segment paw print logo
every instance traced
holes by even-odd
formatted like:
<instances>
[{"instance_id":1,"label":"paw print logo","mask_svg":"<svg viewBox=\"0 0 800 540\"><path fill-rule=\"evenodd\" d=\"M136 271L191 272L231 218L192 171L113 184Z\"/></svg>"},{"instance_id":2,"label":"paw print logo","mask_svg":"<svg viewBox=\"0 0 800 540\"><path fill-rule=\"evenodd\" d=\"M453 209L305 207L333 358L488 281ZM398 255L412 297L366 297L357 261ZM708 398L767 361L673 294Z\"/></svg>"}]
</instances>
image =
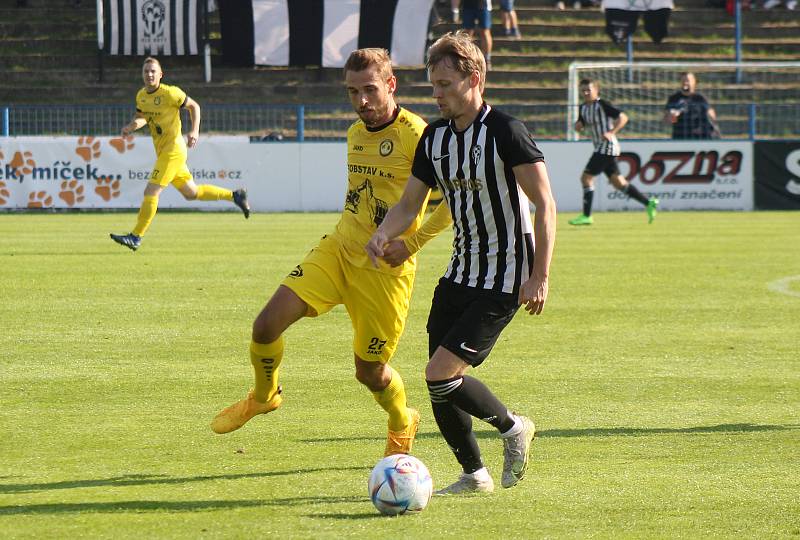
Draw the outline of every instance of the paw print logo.
<instances>
[{"instance_id":1,"label":"paw print logo","mask_svg":"<svg viewBox=\"0 0 800 540\"><path fill-rule=\"evenodd\" d=\"M125 135L125 136L114 138L109 141L109 144L121 154L122 154L129 150L133 149L135 145L134 141L134 137L131 135Z\"/></svg>"},{"instance_id":2,"label":"paw print logo","mask_svg":"<svg viewBox=\"0 0 800 540\"><path fill-rule=\"evenodd\" d=\"M10 193L6 185L3 181L0 181L0 206L4 206L10 197ZM0 159L2 159L2 154L0 154Z\"/></svg>"},{"instance_id":3,"label":"paw print logo","mask_svg":"<svg viewBox=\"0 0 800 540\"><path fill-rule=\"evenodd\" d=\"M52 197L48 195L46 191L35 191L29 193L29 200L26 208L44 208L52 206Z\"/></svg>"},{"instance_id":4,"label":"paw print logo","mask_svg":"<svg viewBox=\"0 0 800 540\"><path fill-rule=\"evenodd\" d=\"M91 159L100 157L100 141L90 136L85 137L80 137L78 140L78 145L75 152L88 163Z\"/></svg>"},{"instance_id":5,"label":"paw print logo","mask_svg":"<svg viewBox=\"0 0 800 540\"><path fill-rule=\"evenodd\" d=\"M74 180L70 181L65 181L61 183L61 190L57 196L61 199L70 207L74 206L76 203L83 202L84 198L84 186L79 184L78 180Z\"/></svg>"},{"instance_id":6,"label":"paw print logo","mask_svg":"<svg viewBox=\"0 0 800 540\"><path fill-rule=\"evenodd\" d=\"M120 185L120 181L109 176L101 176L97 181L97 185L95 188L95 193L100 196L103 200L107 202L115 198L119 197L120 193L119 189Z\"/></svg>"},{"instance_id":7,"label":"paw print logo","mask_svg":"<svg viewBox=\"0 0 800 540\"><path fill-rule=\"evenodd\" d=\"M30 151L17 151L9 164L14 171L15 175L22 176L31 174L36 166L36 164Z\"/></svg>"}]
</instances>

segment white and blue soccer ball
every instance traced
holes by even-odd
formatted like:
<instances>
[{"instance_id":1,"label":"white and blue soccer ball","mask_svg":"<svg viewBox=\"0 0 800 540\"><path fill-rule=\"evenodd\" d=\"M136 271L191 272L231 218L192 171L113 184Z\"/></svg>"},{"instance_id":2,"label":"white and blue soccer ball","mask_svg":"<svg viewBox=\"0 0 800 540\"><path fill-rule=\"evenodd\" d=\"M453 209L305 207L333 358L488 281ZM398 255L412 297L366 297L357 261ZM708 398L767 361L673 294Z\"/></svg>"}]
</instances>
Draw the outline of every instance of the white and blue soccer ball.
<instances>
[{"instance_id":1,"label":"white and blue soccer ball","mask_svg":"<svg viewBox=\"0 0 800 540\"><path fill-rule=\"evenodd\" d=\"M418 459L412 456L404 454L398 454L383 458L372 470L369 480L369 494L372 502L379 512L385 515L396 515L408 512L420 512L426 507L431 497L433 488L432 479L427 467Z\"/></svg>"}]
</instances>

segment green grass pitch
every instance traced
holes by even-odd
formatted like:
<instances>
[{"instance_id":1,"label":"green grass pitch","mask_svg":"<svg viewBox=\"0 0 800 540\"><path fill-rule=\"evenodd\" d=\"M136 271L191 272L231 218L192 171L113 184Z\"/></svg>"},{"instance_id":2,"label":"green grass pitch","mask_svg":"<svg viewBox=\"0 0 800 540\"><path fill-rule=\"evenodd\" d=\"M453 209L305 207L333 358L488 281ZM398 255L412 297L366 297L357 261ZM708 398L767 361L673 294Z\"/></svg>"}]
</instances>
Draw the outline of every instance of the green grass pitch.
<instances>
[{"instance_id":1,"label":"green grass pitch","mask_svg":"<svg viewBox=\"0 0 800 540\"><path fill-rule=\"evenodd\" d=\"M256 214L247 222L236 213L161 213L137 254L112 243L107 232L124 232L135 222L132 214L1 214L0 227L0 536L7 538L681 538L784 538L800 536L800 213L663 213L649 226L643 212L597 214L594 227L571 229L561 215L548 303L541 317L518 313L484 366L475 371L509 406L532 417L539 427L528 477L512 490L501 490L502 443L488 426L476 421L476 432L498 491L487 497L434 498L423 514L393 518L379 517L366 496L368 473L383 453L386 415L353 377L350 323L343 308L315 320L303 320L289 330L282 372L284 406L225 437L212 434L208 424L217 410L244 396L251 378L247 351L251 322L278 284L339 217L334 214ZM459 471L432 418L423 377L426 346L425 322L433 288L449 257L449 233L423 249L409 320L393 364L405 378L410 402L423 412L415 453L429 466L437 488L455 480Z\"/></svg>"}]
</instances>

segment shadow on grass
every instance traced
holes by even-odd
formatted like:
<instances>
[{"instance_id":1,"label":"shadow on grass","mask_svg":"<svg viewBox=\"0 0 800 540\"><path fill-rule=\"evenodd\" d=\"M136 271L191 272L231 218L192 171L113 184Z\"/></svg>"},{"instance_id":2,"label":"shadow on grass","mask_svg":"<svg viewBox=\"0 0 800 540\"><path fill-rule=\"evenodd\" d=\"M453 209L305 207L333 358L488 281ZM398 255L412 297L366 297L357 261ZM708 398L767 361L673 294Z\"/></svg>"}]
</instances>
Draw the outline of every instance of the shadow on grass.
<instances>
[{"instance_id":1,"label":"shadow on grass","mask_svg":"<svg viewBox=\"0 0 800 540\"><path fill-rule=\"evenodd\" d=\"M20 484L0 484L0 493L22 493L63 489L94 487L113 487L160 484L182 484L194 482L202 482L220 480L234 480L246 478L258 478L308 474L316 472L343 471L369 471L370 467L354 467L325 467L293 470L221 475L211 475L188 477L172 477L165 475L128 475L105 479L76 480L46 483Z\"/></svg>"},{"instance_id":2,"label":"shadow on grass","mask_svg":"<svg viewBox=\"0 0 800 540\"><path fill-rule=\"evenodd\" d=\"M390 516L383 515L374 510L361 513L330 513L306 514L305 517L323 519L344 520L348 521L360 519L404 519L402 515Z\"/></svg>"},{"instance_id":3,"label":"shadow on grass","mask_svg":"<svg viewBox=\"0 0 800 540\"><path fill-rule=\"evenodd\" d=\"M209 511L253 507L285 507L304 506L318 504L339 504L367 502L369 498L352 496L344 497L326 497L318 496L255 500L172 501L144 500L127 501L84 503L58 503L4 506L0 506L0 516L7 515L54 514L79 513L97 513L190 512Z\"/></svg>"},{"instance_id":4,"label":"shadow on grass","mask_svg":"<svg viewBox=\"0 0 800 540\"><path fill-rule=\"evenodd\" d=\"M795 430L800 428L798 425L764 425L745 423L738 424L721 424L715 425L672 428L632 428L628 427L573 429L549 429L536 432L539 437L594 437L617 436L636 436L658 434L689 434L726 432L731 433L740 433Z\"/></svg>"},{"instance_id":5,"label":"shadow on grass","mask_svg":"<svg viewBox=\"0 0 800 540\"><path fill-rule=\"evenodd\" d=\"M624 436L642 436L658 434L688 434L730 432L758 432L795 430L800 429L800 425L793 424L785 425L764 425L745 423L738 424L723 424L707 426L700 426L669 428L654 427L650 428L616 427L605 427L574 429L545 429L536 431L536 437L542 437L563 438L568 437L601 437ZM384 436L378 437L349 437L327 438L301 439L300 442L309 443L358 441L384 441ZM498 437L496 430L475 430L476 439L492 439ZM441 439L440 432L418 432L416 439Z\"/></svg>"}]
</instances>

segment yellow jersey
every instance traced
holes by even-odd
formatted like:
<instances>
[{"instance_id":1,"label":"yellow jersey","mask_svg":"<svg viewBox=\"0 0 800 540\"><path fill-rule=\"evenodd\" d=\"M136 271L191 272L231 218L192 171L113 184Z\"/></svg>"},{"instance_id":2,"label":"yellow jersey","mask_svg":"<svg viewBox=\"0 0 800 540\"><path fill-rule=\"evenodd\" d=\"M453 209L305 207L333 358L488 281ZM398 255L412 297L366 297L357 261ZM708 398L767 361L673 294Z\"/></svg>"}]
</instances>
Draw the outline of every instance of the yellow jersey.
<instances>
[{"instance_id":1,"label":"yellow jersey","mask_svg":"<svg viewBox=\"0 0 800 540\"><path fill-rule=\"evenodd\" d=\"M147 92L146 88L140 89L136 96L136 109L147 121L157 155L165 153L176 154L186 154L187 148L183 138L181 128L180 110L188 96L178 87L164 84L160 84L157 90L151 93Z\"/></svg>"},{"instance_id":2,"label":"yellow jersey","mask_svg":"<svg viewBox=\"0 0 800 540\"><path fill-rule=\"evenodd\" d=\"M427 123L418 116L403 108L399 108L398 114L392 122L377 130L370 130L360 119L348 129L347 137L348 153L348 188L343 213L336 227L335 235L343 245L345 255L352 264L366 268L373 268L364 247L390 208L399 201L409 178L417 145ZM382 262L380 271L395 275L401 275L414 272L417 263L413 256L400 266L393 268ZM403 236L413 234L421 225L425 210L424 206Z\"/></svg>"}]
</instances>

